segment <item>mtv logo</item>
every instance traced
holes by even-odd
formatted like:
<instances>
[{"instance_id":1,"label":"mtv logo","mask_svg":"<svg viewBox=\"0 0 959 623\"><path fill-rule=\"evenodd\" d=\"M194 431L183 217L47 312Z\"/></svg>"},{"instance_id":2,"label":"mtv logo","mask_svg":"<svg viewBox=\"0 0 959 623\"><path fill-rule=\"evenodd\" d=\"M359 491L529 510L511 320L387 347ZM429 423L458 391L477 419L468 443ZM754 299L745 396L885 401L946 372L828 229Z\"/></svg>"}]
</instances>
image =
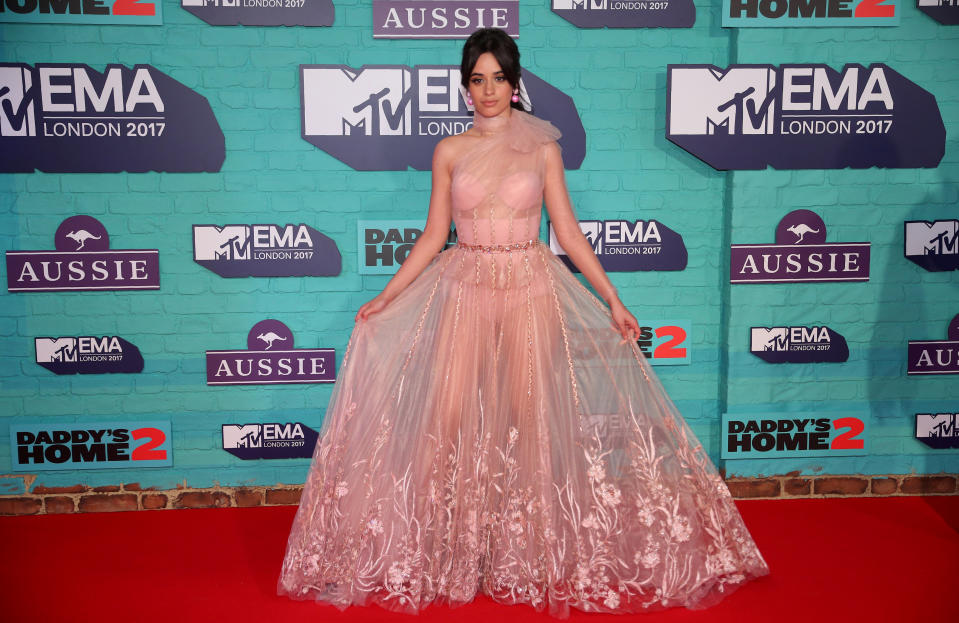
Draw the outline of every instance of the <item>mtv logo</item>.
<instances>
[{"instance_id":1,"label":"mtv logo","mask_svg":"<svg viewBox=\"0 0 959 623\"><path fill-rule=\"evenodd\" d=\"M598 9L607 9L607 0L553 0L552 8L559 10L575 10Z\"/></svg>"},{"instance_id":2,"label":"mtv logo","mask_svg":"<svg viewBox=\"0 0 959 623\"><path fill-rule=\"evenodd\" d=\"M214 225L195 225L193 229L194 239L194 260L246 260L250 258L250 227L243 225L228 225L221 228Z\"/></svg>"},{"instance_id":3,"label":"mtv logo","mask_svg":"<svg viewBox=\"0 0 959 623\"><path fill-rule=\"evenodd\" d=\"M776 89L776 75L773 69L765 67L735 67L726 71L710 66L695 67L679 67L670 69L669 122L668 133L672 135L755 134L772 134L775 130L773 124Z\"/></svg>"},{"instance_id":4,"label":"mtv logo","mask_svg":"<svg viewBox=\"0 0 959 623\"><path fill-rule=\"evenodd\" d=\"M412 100L415 93L411 71L404 67L364 67L358 70L346 66L336 67L306 67L302 68L303 126L304 136L317 135L340 136L354 135L379 136L400 136L412 134Z\"/></svg>"},{"instance_id":5,"label":"mtv logo","mask_svg":"<svg viewBox=\"0 0 959 623\"><path fill-rule=\"evenodd\" d=\"M591 220L585 220L579 222L580 229L589 241L594 251L598 255L602 255L604 247L603 238L603 221ZM554 254L559 255L566 255L566 251L562 247L556 237L555 231L551 223L549 225L549 245Z\"/></svg>"},{"instance_id":6,"label":"mtv logo","mask_svg":"<svg viewBox=\"0 0 959 623\"><path fill-rule=\"evenodd\" d=\"M62 338L35 338L36 359L37 363L61 362L76 362L77 358L76 337L66 337Z\"/></svg>"},{"instance_id":7,"label":"mtv logo","mask_svg":"<svg viewBox=\"0 0 959 623\"><path fill-rule=\"evenodd\" d=\"M751 337L750 352L777 351L783 351L788 349L788 329L784 327L762 328L764 327L751 327Z\"/></svg>"},{"instance_id":8,"label":"mtv logo","mask_svg":"<svg viewBox=\"0 0 959 623\"><path fill-rule=\"evenodd\" d=\"M260 424L249 424L245 425L222 425L222 432L223 448L250 448L262 446L262 433Z\"/></svg>"},{"instance_id":9,"label":"mtv logo","mask_svg":"<svg viewBox=\"0 0 959 623\"><path fill-rule=\"evenodd\" d=\"M916 438L934 438L959 437L959 414L947 413L940 413L938 414L917 414L916 427Z\"/></svg>"},{"instance_id":10,"label":"mtv logo","mask_svg":"<svg viewBox=\"0 0 959 623\"><path fill-rule=\"evenodd\" d=\"M34 89L31 72L27 68L12 66L0 66L0 127L0 136L36 136L36 127L34 113Z\"/></svg>"},{"instance_id":11,"label":"mtv logo","mask_svg":"<svg viewBox=\"0 0 959 623\"><path fill-rule=\"evenodd\" d=\"M943 220L930 223L923 221L906 221L905 226L905 256L910 256L959 254L959 220Z\"/></svg>"}]
</instances>

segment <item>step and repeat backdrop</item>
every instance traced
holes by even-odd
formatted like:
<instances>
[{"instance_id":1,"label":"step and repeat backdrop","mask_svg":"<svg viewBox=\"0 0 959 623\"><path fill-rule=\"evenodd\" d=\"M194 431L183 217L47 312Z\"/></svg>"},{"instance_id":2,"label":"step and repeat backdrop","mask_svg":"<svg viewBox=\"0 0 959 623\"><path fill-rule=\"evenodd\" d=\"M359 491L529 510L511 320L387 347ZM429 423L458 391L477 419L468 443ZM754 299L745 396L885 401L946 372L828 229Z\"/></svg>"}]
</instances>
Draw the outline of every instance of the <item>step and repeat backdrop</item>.
<instances>
[{"instance_id":1,"label":"step and repeat backdrop","mask_svg":"<svg viewBox=\"0 0 959 623\"><path fill-rule=\"evenodd\" d=\"M429 204L431 150L441 138L469 129L473 115L458 86L462 39L481 26L497 26L516 38L523 56L523 101L559 128L569 190L583 231L643 329L638 343L711 457L734 476L959 472L959 72L959 6L950 0L294 0L1 0L0 10L0 235L5 284L0 309L0 495L18 495L34 487L131 483L154 488L302 484L358 307L381 290L420 236ZM544 214L541 237L574 271Z\"/></svg>"}]
</instances>

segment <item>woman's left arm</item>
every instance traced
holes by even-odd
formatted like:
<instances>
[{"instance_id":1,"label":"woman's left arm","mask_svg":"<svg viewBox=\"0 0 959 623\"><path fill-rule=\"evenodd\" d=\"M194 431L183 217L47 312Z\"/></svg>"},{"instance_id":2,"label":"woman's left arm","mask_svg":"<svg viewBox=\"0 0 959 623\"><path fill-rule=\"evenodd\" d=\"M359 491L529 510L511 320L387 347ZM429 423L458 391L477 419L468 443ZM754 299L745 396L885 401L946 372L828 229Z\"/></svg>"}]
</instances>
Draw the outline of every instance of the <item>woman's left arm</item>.
<instances>
[{"instance_id":1,"label":"woman's left arm","mask_svg":"<svg viewBox=\"0 0 959 623\"><path fill-rule=\"evenodd\" d=\"M571 205L566 185L560 149L556 143L546 145L545 180L544 196L549 217L558 241L570 259L609 306L615 326L625 340L635 341L639 335L638 323L633 315L626 309L595 254L591 245L582 232Z\"/></svg>"}]
</instances>

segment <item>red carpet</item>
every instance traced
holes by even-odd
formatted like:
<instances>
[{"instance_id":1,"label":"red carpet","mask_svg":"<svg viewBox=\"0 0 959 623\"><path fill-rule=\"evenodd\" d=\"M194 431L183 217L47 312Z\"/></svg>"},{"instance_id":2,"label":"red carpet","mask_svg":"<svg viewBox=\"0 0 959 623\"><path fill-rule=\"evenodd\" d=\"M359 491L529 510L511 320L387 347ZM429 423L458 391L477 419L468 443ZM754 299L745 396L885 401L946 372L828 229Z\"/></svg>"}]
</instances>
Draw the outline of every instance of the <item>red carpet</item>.
<instances>
[{"instance_id":1,"label":"red carpet","mask_svg":"<svg viewBox=\"0 0 959 623\"><path fill-rule=\"evenodd\" d=\"M218 621L413 621L411 616L391 613L377 607L338 609L275 597L275 583L295 507L220 509L0 517L0 620L7 622L88 621L163 622ZM743 515L773 573L746 586L709 610L671 610L651 614L623 616L574 613L570 620L668 622L704 621L715 622L959 622L959 496L915 498L812 499L738 502ZM526 606L501 606L479 596L474 602L453 610L443 606L429 606L416 621L443 621L557 621Z\"/></svg>"}]
</instances>

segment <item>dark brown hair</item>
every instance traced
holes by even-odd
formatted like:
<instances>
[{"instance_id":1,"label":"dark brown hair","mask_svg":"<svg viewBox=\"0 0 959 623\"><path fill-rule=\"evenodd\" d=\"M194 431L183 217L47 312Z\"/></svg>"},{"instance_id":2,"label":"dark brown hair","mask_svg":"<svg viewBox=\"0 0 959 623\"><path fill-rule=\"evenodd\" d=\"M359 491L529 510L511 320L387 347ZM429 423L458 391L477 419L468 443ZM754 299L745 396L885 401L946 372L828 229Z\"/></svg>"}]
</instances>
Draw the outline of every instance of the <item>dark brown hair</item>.
<instances>
[{"instance_id":1,"label":"dark brown hair","mask_svg":"<svg viewBox=\"0 0 959 623\"><path fill-rule=\"evenodd\" d=\"M474 32L464 43L461 66L461 85L468 90L469 80L480 55L487 52L492 54L500 66L506 79L514 90L519 88L521 75L520 58L520 53L516 44L503 30L495 28L483 28ZM520 102L511 102L511 106L519 110L525 110Z\"/></svg>"}]
</instances>

